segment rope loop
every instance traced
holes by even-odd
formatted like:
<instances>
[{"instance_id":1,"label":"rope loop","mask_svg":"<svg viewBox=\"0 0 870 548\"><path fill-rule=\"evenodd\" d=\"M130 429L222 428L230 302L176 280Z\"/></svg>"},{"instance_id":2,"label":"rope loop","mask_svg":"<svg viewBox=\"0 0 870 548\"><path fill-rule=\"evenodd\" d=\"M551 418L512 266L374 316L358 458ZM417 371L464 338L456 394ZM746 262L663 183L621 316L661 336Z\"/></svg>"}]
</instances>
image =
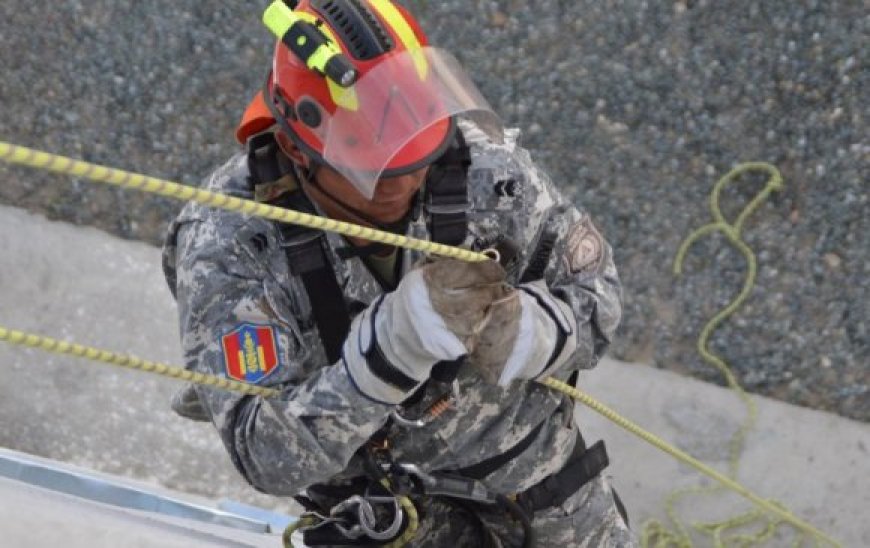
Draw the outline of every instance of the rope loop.
<instances>
[{"instance_id":1,"label":"rope loop","mask_svg":"<svg viewBox=\"0 0 870 548\"><path fill-rule=\"evenodd\" d=\"M710 210L715 221L691 232L680 246L675 257L673 271L679 276L689 247L700 238L717 231L722 232L726 238L746 258L747 272L743 287L739 294L704 326L697 340L697 348L703 359L722 374L728 386L738 394L746 409L746 417L738 430L729 441L728 479L733 481L737 475L746 437L757 421L757 407L755 402L745 391L727 363L709 349L709 340L715 330L745 302L754 287L757 271L757 263L753 251L741 238L742 227L748 217L758 209L771 193L785 188L779 169L770 164L753 162L738 165L717 181L710 196ZM822 539L836 546L836 541L787 517L787 512L781 503L747 497L766 513L756 509L723 521L693 524L693 529L709 537L716 548L728 546L758 546L773 536L780 526L789 523L802 532L796 543L802 543L804 536L811 535L817 540ZM723 487L679 489L665 498L665 511L675 530L653 519L643 525L642 544L645 548L692 548L690 533L677 515L676 504L691 495L721 492ZM769 176L763 188L744 208L733 223L729 223L721 212L720 195L725 186L734 183L742 174L759 170ZM727 537L728 531L744 529L749 526L762 527L754 534L737 532ZM720 481L721 486L728 487L727 482Z\"/></svg>"}]
</instances>

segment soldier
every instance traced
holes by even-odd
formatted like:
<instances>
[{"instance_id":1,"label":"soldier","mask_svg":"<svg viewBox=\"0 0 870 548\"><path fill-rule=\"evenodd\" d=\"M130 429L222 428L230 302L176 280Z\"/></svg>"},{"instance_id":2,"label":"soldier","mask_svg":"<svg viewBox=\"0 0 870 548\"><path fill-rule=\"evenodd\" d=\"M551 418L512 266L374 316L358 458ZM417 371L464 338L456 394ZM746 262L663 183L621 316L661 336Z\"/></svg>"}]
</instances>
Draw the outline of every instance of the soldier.
<instances>
[{"instance_id":1,"label":"soldier","mask_svg":"<svg viewBox=\"0 0 870 548\"><path fill-rule=\"evenodd\" d=\"M547 376L576 382L576 371L594 367L611 340L621 315L621 291L610 248L587 216L563 197L517 142L518 131L505 130L453 56L431 46L410 13L386 0L304 0L272 6L271 26L279 36L272 71L243 118L236 137L248 147L211 175L204 185L211 190L419 238L490 252L495 260L475 263L424 257L421 253L189 204L171 225L164 249L164 270L179 307L180 329L187 368L280 389L280 397L262 399L191 385L172 404L181 415L214 423L238 471L255 489L278 496L293 496L322 518L302 529L306 545L381 545L400 537L411 546L632 546L623 509L600 471L608 464L602 443L586 447L574 419L572 402L532 380ZM419 517L419 525L398 505L396 495L409 495Z\"/></svg>"}]
</instances>

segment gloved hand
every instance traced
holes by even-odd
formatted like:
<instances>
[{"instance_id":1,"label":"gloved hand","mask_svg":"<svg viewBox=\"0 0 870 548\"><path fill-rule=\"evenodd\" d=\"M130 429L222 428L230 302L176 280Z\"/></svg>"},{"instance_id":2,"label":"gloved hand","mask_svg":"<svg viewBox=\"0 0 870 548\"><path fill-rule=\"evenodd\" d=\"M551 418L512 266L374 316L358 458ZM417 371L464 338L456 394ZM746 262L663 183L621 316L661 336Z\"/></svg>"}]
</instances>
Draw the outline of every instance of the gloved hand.
<instances>
[{"instance_id":1,"label":"gloved hand","mask_svg":"<svg viewBox=\"0 0 870 548\"><path fill-rule=\"evenodd\" d=\"M487 382L506 386L515 380L530 380L538 378L562 365L576 349L577 344L575 320L568 305L551 294L542 280L513 288L501 299L492 303L487 322L478 338L476 346L468 357L468 363L477 368Z\"/></svg>"},{"instance_id":2,"label":"gloved hand","mask_svg":"<svg viewBox=\"0 0 870 548\"><path fill-rule=\"evenodd\" d=\"M499 263L492 261L472 263L451 259L440 259L423 264L420 271L427 288L433 309L442 317L447 327L465 346L469 352L474 350L480 333L489 320L490 305L509 295L513 290L505 281L505 271Z\"/></svg>"},{"instance_id":3,"label":"gloved hand","mask_svg":"<svg viewBox=\"0 0 870 548\"><path fill-rule=\"evenodd\" d=\"M432 368L437 362L455 360L471 351L487 322L490 305L511 291L504 281L505 271L494 261L471 263L450 259L434 259L423 262L404 277L396 290L371 305L354 319L344 349L344 356L348 371L357 388L371 399L390 404L400 403L429 376Z\"/></svg>"}]
</instances>

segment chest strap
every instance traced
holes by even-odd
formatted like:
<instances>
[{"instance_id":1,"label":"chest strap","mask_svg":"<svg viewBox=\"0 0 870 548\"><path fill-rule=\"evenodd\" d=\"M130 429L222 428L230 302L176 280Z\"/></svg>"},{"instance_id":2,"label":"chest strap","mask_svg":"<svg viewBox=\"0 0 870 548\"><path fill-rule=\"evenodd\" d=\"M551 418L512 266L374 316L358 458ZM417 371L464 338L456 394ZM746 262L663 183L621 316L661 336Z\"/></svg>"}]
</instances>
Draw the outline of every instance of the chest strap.
<instances>
[{"instance_id":1,"label":"chest strap","mask_svg":"<svg viewBox=\"0 0 870 548\"><path fill-rule=\"evenodd\" d=\"M350 317L343 293L337 281L335 272L327 254L328 243L324 232L287 223L276 222L281 246L285 252L290 272L301 279L310 302L313 320L316 326L329 363L335 363L341 356L341 349L350 327ZM255 194L260 194L264 202L279 207L316 215L316 210L302 191L290 170L281 165L278 146L272 133L261 133L248 139L248 163ZM257 190L268 189L265 196ZM275 183L283 180L283 184Z\"/></svg>"},{"instance_id":2,"label":"chest strap","mask_svg":"<svg viewBox=\"0 0 870 548\"><path fill-rule=\"evenodd\" d=\"M563 468L525 491L517 495L516 499L518 504L529 513L533 513L546 509L561 505L584 485L598 476L609 464L609 460L604 443L600 440L587 449L582 439L578 437L577 443L571 457Z\"/></svg>"},{"instance_id":3,"label":"chest strap","mask_svg":"<svg viewBox=\"0 0 870 548\"><path fill-rule=\"evenodd\" d=\"M547 421L546 420L537 426L515 445L503 453L497 455L473 465L465 467L455 471L456 474L473 479L481 480L500 468L518 456L531 446Z\"/></svg>"},{"instance_id":4,"label":"chest strap","mask_svg":"<svg viewBox=\"0 0 870 548\"><path fill-rule=\"evenodd\" d=\"M467 214L469 207L467 176L471 161L470 150L463 137L461 131L457 131L453 142L441 158L431 166L427 177L424 202L423 206L427 217L427 227L432 241L446 245L459 246L464 242L467 234Z\"/></svg>"}]
</instances>

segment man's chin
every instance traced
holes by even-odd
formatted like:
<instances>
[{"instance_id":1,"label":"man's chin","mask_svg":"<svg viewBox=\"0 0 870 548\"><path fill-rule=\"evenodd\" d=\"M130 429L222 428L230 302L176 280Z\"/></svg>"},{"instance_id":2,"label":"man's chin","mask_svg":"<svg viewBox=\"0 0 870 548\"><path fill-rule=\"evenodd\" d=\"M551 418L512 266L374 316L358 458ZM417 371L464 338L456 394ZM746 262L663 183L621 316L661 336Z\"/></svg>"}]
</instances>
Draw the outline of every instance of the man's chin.
<instances>
[{"instance_id":1,"label":"man's chin","mask_svg":"<svg viewBox=\"0 0 870 548\"><path fill-rule=\"evenodd\" d=\"M374 201L370 202L369 214L377 220L386 223L390 223L398 221L404 217L410 206L410 198L403 198L389 201Z\"/></svg>"},{"instance_id":2,"label":"man's chin","mask_svg":"<svg viewBox=\"0 0 870 548\"><path fill-rule=\"evenodd\" d=\"M373 208L386 213L389 210L401 210L405 209L409 206L411 199L409 196L397 196L395 197L375 197L370 202ZM398 217L402 217L400 213Z\"/></svg>"},{"instance_id":3,"label":"man's chin","mask_svg":"<svg viewBox=\"0 0 870 548\"><path fill-rule=\"evenodd\" d=\"M376 204L393 204L410 201L410 196L404 192L403 194L387 195L376 195L371 199L371 203Z\"/></svg>"}]
</instances>

